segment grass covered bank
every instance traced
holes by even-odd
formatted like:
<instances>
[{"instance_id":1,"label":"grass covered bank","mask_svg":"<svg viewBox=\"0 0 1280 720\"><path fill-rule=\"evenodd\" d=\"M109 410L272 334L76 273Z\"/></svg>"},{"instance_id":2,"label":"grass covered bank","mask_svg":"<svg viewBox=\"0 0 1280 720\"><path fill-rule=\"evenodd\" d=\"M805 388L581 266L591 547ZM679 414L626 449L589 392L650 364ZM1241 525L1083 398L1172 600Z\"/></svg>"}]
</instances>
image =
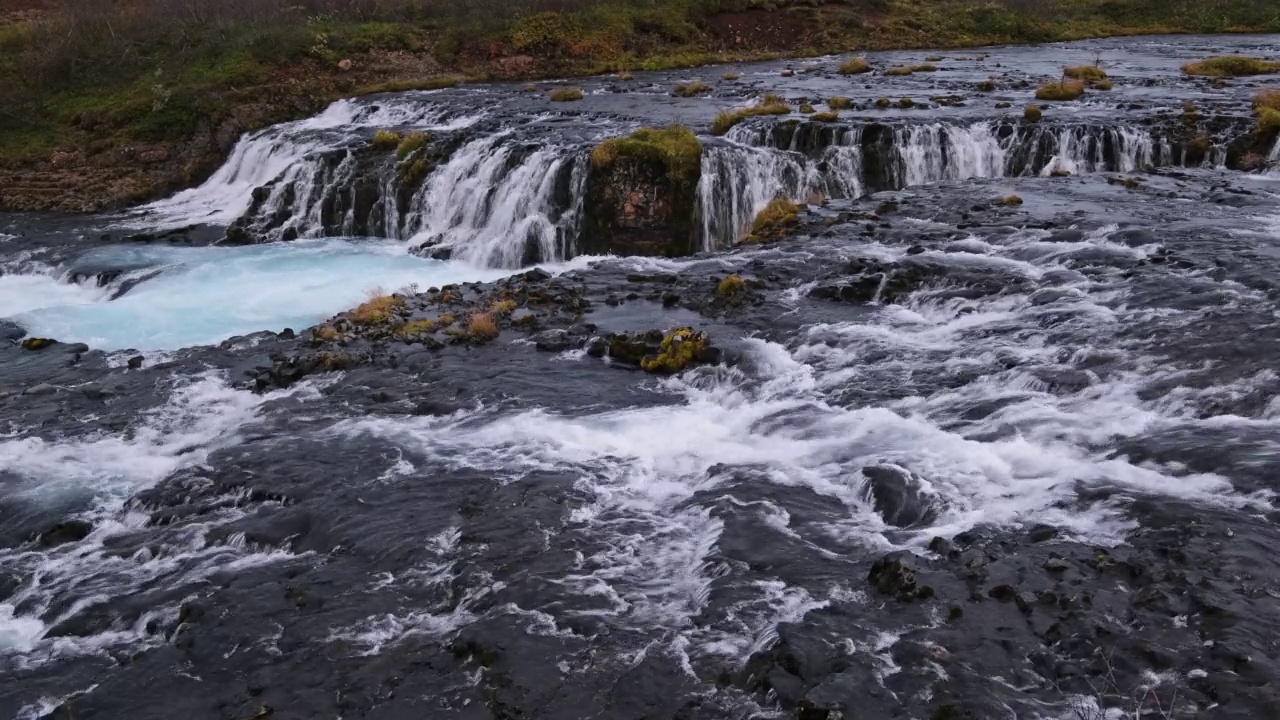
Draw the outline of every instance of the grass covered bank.
<instances>
[{"instance_id":1,"label":"grass covered bank","mask_svg":"<svg viewBox=\"0 0 1280 720\"><path fill-rule=\"evenodd\" d=\"M844 51L1056 41L1117 34L1180 32L1280 32L1280 11L1272 0L966 0L387 0L14 0L18 8L0 13L0 167L0 207L82 209L143 199L198 180L213 168L240 133L274 122L311 113L337 97L377 91L438 87L462 79L510 79L692 66L709 62Z\"/></svg>"}]
</instances>

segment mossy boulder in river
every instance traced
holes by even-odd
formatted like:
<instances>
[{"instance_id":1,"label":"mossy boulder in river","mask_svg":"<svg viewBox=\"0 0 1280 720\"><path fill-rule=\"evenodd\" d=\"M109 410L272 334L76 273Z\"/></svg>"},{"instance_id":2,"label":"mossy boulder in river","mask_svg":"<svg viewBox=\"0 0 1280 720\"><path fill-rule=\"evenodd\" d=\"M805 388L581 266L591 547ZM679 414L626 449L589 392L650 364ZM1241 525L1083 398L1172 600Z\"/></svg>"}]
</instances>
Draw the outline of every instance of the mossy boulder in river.
<instances>
[{"instance_id":1,"label":"mossy boulder in river","mask_svg":"<svg viewBox=\"0 0 1280 720\"><path fill-rule=\"evenodd\" d=\"M587 210L581 244L582 253L598 254L682 256L691 254L699 248L694 234L696 191L700 177L702 147L694 134L683 126L663 129L642 129L627 137L609 140L596 147L591 154L591 174L586 200Z\"/></svg>"}]
</instances>

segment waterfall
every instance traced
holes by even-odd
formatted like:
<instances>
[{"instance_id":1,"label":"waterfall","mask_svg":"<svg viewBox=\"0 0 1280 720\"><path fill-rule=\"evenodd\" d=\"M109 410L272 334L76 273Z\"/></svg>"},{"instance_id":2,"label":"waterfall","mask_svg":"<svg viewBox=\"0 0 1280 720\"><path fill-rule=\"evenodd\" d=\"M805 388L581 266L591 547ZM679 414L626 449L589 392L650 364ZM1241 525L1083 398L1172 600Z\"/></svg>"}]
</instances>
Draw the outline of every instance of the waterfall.
<instances>
[{"instance_id":1,"label":"waterfall","mask_svg":"<svg viewBox=\"0 0 1280 720\"><path fill-rule=\"evenodd\" d=\"M1268 167L1267 174L1271 176L1280 176L1280 137L1277 137L1276 142L1267 159L1267 165Z\"/></svg>"},{"instance_id":2,"label":"waterfall","mask_svg":"<svg viewBox=\"0 0 1280 720\"><path fill-rule=\"evenodd\" d=\"M894 144L899 160L898 186L908 187L953 180L1002 177L1007 173L1006 149L997 138L994 123L978 123L965 126L936 123L927 125L908 126L896 130Z\"/></svg>"},{"instance_id":3,"label":"waterfall","mask_svg":"<svg viewBox=\"0 0 1280 720\"><path fill-rule=\"evenodd\" d=\"M738 144L705 146L701 163L701 177L697 191L697 212L701 219L702 249L708 251L717 247L735 244L749 229L753 219L774 197L782 196L799 199L807 185L808 175L800 155Z\"/></svg>"},{"instance_id":4,"label":"waterfall","mask_svg":"<svg viewBox=\"0 0 1280 720\"><path fill-rule=\"evenodd\" d=\"M406 234L415 242L450 249L453 257L486 267L517 267L534 262L566 259L572 252L579 227L587 174L585 154L575 149L548 145L529 151L507 142L506 132L473 141L458 150L445 166L435 171L413 198L405 220Z\"/></svg>"}]
</instances>

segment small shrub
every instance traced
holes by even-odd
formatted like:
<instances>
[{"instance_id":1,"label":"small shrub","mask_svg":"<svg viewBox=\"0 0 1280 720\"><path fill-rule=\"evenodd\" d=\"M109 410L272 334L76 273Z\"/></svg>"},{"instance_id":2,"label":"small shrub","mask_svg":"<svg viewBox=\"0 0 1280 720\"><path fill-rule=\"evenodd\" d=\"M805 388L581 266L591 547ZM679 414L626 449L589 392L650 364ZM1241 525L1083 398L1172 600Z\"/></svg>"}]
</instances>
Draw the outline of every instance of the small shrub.
<instances>
[{"instance_id":1,"label":"small shrub","mask_svg":"<svg viewBox=\"0 0 1280 720\"><path fill-rule=\"evenodd\" d=\"M633 80L633 75L629 72L624 70L617 73L617 79L621 81L629 81Z\"/></svg>"},{"instance_id":2,"label":"small shrub","mask_svg":"<svg viewBox=\"0 0 1280 720\"><path fill-rule=\"evenodd\" d=\"M1187 74L1196 76L1225 77L1236 77L1280 73L1280 62L1267 61L1259 58L1240 56L1230 56L1228 57L1213 57L1200 61L1186 64L1182 66L1182 71Z\"/></svg>"},{"instance_id":3,"label":"small shrub","mask_svg":"<svg viewBox=\"0 0 1280 720\"><path fill-rule=\"evenodd\" d=\"M1037 100L1062 101L1076 100L1084 94L1085 86L1084 81L1074 80L1064 80L1057 82L1050 82L1040 85L1035 96Z\"/></svg>"},{"instance_id":4,"label":"small shrub","mask_svg":"<svg viewBox=\"0 0 1280 720\"><path fill-rule=\"evenodd\" d=\"M997 88L996 83L992 80L987 80L978 83L977 89L982 92L994 92Z\"/></svg>"},{"instance_id":5,"label":"small shrub","mask_svg":"<svg viewBox=\"0 0 1280 720\"><path fill-rule=\"evenodd\" d=\"M691 97L710 92L713 88L700 81L695 81L688 84L677 84L674 89L674 94L681 97Z\"/></svg>"},{"instance_id":6,"label":"small shrub","mask_svg":"<svg viewBox=\"0 0 1280 720\"><path fill-rule=\"evenodd\" d=\"M1107 79L1103 79L1092 82L1090 86L1098 90L1105 91L1111 91L1113 88L1113 84L1111 80Z\"/></svg>"},{"instance_id":7,"label":"small shrub","mask_svg":"<svg viewBox=\"0 0 1280 720\"><path fill-rule=\"evenodd\" d=\"M713 121L711 129L714 135L723 135L743 120L749 117L767 115L782 115L791 113L791 109L783 98L774 94L767 94L754 106L718 113Z\"/></svg>"},{"instance_id":8,"label":"small shrub","mask_svg":"<svg viewBox=\"0 0 1280 720\"><path fill-rule=\"evenodd\" d=\"M489 312L499 317L504 317L513 313L517 309L517 304L514 300L508 299L495 302L491 307Z\"/></svg>"},{"instance_id":9,"label":"small shrub","mask_svg":"<svg viewBox=\"0 0 1280 720\"><path fill-rule=\"evenodd\" d=\"M386 130L379 130L375 132L372 140L372 144L375 148L383 150L388 150L397 148L401 141L401 136L394 132Z\"/></svg>"},{"instance_id":10,"label":"small shrub","mask_svg":"<svg viewBox=\"0 0 1280 720\"><path fill-rule=\"evenodd\" d=\"M398 144L396 150L396 155L398 160L403 160L430 142L431 138L428 134L419 132L414 132L403 137Z\"/></svg>"},{"instance_id":11,"label":"small shrub","mask_svg":"<svg viewBox=\"0 0 1280 720\"><path fill-rule=\"evenodd\" d=\"M837 72L843 75L851 75L867 73L872 69L870 64L866 58L860 57L852 58L846 60L838 67Z\"/></svg>"},{"instance_id":12,"label":"small shrub","mask_svg":"<svg viewBox=\"0 0 1280 720\"><path fill-rule=\"evenodd\" d=\"M822 112L813 114L809 119L815 122L829 123L838 121L839 117L838 113L832 112Z\"/></svg>"},{"instance_id":13,"label":"small shrub","mask_svg":"<svg viewBox=\"0 0 1280 720\"><path fill-rule=\"evenodd\" d=\"M549 98L553 102L569 102L582 100L584 96L582 91L577 88L559 88L550 92Z\"/></svg>"},{"instance_id":14,"label":"small shrub","mask_svg":"<svg viewBox=\"0 0 1280 720\"><path fill-rule=\"evenodd\" d=\"M731 82L739 80L740 76L738 73L732 72L726 72L722 77L723 80Z\"/></svg>"},{"instance_id":15,"label":"small shrub","mask_svg":"<svg viewBox=\"0 0 1280 720\"><path fill-rule=\"evenodd\" d=\"M936 56L929 56L924 59L928 63L932 63L941 62L945 59L943 56L939 56L935 55Z\"/></svg>"},{"instance_id":16,"label":"small shrub","mask_svg":"<svg viewBox=\"0 0 1280 720\"><path fill-rule=\"evenodd\" d=\"M1193 101L1188 100L1183 103L1182 121L1188 125L1195 125L1200 121L1201 115Z\"/></svg>"},{"instance_id":17,"label":"small shrub","mask_svg":"<svg viewBox=\"0 0 1280 720\"><path fill-rule=\"evenodd\" d=\"M349 313L350 321L358 325L371 326L386 323L391 319L394 310L404 307L405 303L402 299L383 294L381 290L376 289L369 292L369 299L357 307Z\"/></svg>"},{"instance_id":18,"label":"small shrub","mask_svg":"<svg viewBox=\"0 0 1280 720\"><path fill-rule=\"evenodd\" d=\"M397 175L401 185L408 187L415 187L420 185L421 181L426 178L431 169L431 163L427 157L420 157L411 161L401 163L397 169Z\"/></svg>"},{"instance_id":19,"label":"small shrub","mask_svg":"<svg viewBox=\"0 0 1280 720\"><path fill-rule=\"evenodd\" d=\"M1008 206L1021 206L1023 203L1023 199L1015 194L1007 196L1001 200L1001 204Z\"/></svg>"},{"instance_id":20,"label":"small shrub","mask_svg":"<svg viewBox=\"0 0 1280 720\"><path fill-rule=\"evenodd\" d=\"M915 104L913 100L909 98L903 98L898 101L897 106L902 109L909 109L915 106Z\"/></svg>"},{"instance_id":21,"label":"small shrub","mask_svg":"<svg viewBox=\"0 0 1280 720\"><path fill-rule=\"evenodd\" d=\"M908 76L914 74L914 68L910 67L893 67L895 68L890 68L884 71L884 75L889 76Z\"/></svg>"},{"instance_id":22,"label":"small shrub","mask_svg":"<svg viewBox=\"0 0 1280 720\"><path fill-rule=\"evenodd\" d=\"M886 108L890 107L892 103L890 99L882 97L876 100L875 105L879 108Z\"/></svg>"},{"instance_id":23,"label":"small shrub","mask_svg":"<svg viewBox=\"0 0 1280 720\"><path fill-rule=\"evenodd\" d=\"M326 323L312 329L312 336L317 340L326 342L336 340L342 336L333 325Z\"/></svg>"},{"instance_id":24,"label":"small shrub","mask_svg":"<svg viewBox=\"0 0 1280 720\"><path fill-rule=\"evenodd\" d=\"M492 316L487 313L472 314L468 319L468 330L471 336L484 340L491 340L499 336L499 330Z\"/></svg>"},{"instance_id":25,"label":"small shrub","mask_svg":"<svg viewBox=\"0 0 1280 720\"><path fill-rule=\"evenodd\" d=\"M437 326L441 328L446 328L454 324L456 318L451 314L446 314L441 315L436 322Z\"/></svg>"},{"instance_id":26,"label":"small shrub","mask_svg":"<svg viewBox=\"0 0 1280 720\"><path fill-rule=\"evenodd\" d=\"M815 112L815 109L809 102L805 102L800 105L799 110L800 113L810 115Z\"/></svg>"},{"instance_id":27,"label":"small shrub","mask_svg":"<svg viewBox=\"0 0 1280 720\"><path fill-rule=\"evenodd\" d=\"M748 237L745 242L758 242L784 237L787 231L798 223L799 206L785 197L776 197L754 218Z\"/></svg>"},{"instance_id":28,"label":"small shrub","mask_svg":"<svg viewBox=\"0 0 1280 720\"><path fill-rule=\"evenodd\" d=\"M1106 79L1109 76L1099 67L1090 65L1065 67L1064 70L1064 76L1068 78L1089 82Z\"/></svg>"},{"instance_id":29,"label":"small shrub","mask_svg":"<svg viewBox=\"0 0 1280 720\"><path fill-rule=\"evenodd\" d=\"M853 108L854 103L850 98L844 97L832 97L826 102L829 108L834 111Z\"/></svg>"},{"instance_id":30,"label":"small shrub","mask_svg":"<svg viewBox=\"0 0 1280 720\"><path fill-rule=\"evenodd\" d=\"M913 68L915 72L935 72L939 70L935 65L931 64L924 64L916 66Z\"/></svg>"},{"instance_id":31,"label":"small shrub","mask_svg":"<svg viewBox=\"0 0 1280 720\"><path fill-rule=\"evenodd\" d=\"M745 281L738 274L734 274L726 277L719 282L716 289L716 295L725 298L731 298L736 297L745 292L747 288Z\"/></svg>"},{"instance_id":32,"label":"small shrub","mask_svg":"<svg viewBox=\"0 0 1280 720\"><path fill-rule=\"evenodd\" d=\"M1027 105L1024 109L1024 118L1028 121L1034 123L1040 122L1043 115L1042 107L1033 104L1031 105Z\"/></svg>"}]
</instances>

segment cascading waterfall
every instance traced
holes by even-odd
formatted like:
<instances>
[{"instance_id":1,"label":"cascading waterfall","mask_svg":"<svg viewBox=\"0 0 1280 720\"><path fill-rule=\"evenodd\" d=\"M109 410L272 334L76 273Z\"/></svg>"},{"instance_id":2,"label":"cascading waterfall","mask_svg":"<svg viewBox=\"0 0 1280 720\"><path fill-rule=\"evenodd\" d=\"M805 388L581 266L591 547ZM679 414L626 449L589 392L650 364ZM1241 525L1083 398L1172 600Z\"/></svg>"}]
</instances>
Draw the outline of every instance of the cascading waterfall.
<instances>
[{"instance_id":1,"label":"cascading waterfall","mask_svg":"<svg viewBox=\"0 0 1280 720\"><path fill-rule=\"evenodd\" d=\"M485 267L517 267L534 262L566 259L571 254L579 227L586 182L586 155L577 149L546 145L528 153L504 141L507 135L499 134L471 142L457 151L448 164L432 174L413 198L405 222L405 235L415 241L449 249L455 258Z\"/></svg>"},{"instance_id":2,"label":"cascading waterfall","mask_svg":"<svg viewBox=\"0 0 1280 720\"><path fill-rule=\"evenodd\" d=\"M1007 149L997 137L995 126L989 122L963 126L936 123L928 125L907 126L896 130L894 145L898 158L896 186L908 187L953 180L1002 177L1007 174Z\"/></svg>"},{"instance_id":3,"label":"cascading waterfall","mask_svg":"<svg viewBox=\"0 0 1280 720\"><path fill-rule=\"evenodd\" d=\"M1267 162L1269 169L1266 174L1273 176L1280 176L1280 137L1277 138L1276 142L1268 157Z\"/></svg>"},{"instance_id":4,"label":"cascading waterfall","mask_svg":"<svg viewBox=\"0 0 1280 720\"><path fill-rule=\"evenodd\" d=\"M702 249L708 252L716 247L735 244L748 230L755 215L777 196L800 198L809 178L802 156L763 148L732 144L705 146L701 162L701 176L698 187L697 211L701 219Z\"/></svg>"}]
</instances>

